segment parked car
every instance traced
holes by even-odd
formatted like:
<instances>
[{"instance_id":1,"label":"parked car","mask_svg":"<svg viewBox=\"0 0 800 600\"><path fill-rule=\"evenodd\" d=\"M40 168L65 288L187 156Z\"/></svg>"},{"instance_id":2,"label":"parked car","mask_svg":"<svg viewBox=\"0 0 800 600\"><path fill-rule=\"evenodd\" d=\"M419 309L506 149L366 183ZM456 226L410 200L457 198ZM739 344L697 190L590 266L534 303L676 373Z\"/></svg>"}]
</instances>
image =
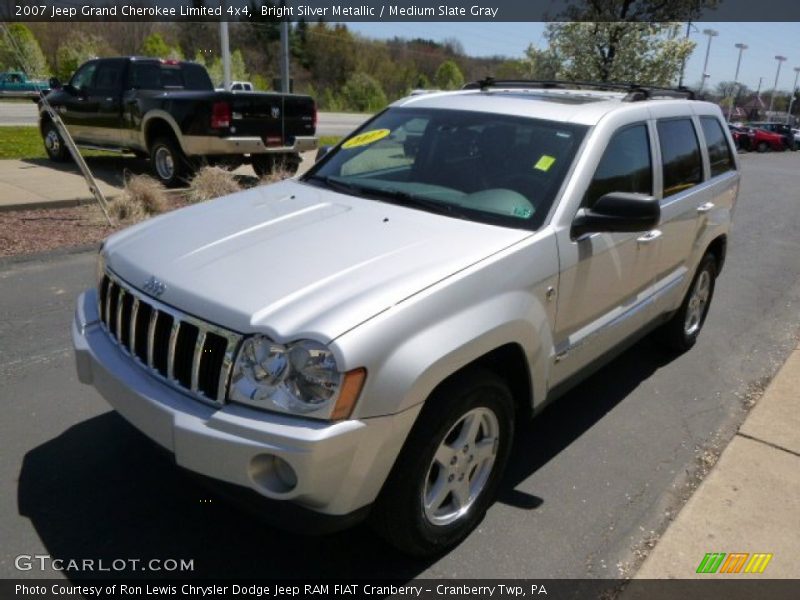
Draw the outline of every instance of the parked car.
<instances>
[{"instance_id":1,"label":"parked car","mask_svg":"<svg viewBox=\"0 0 800 600\"><path fill-rule=\"evenodd\" d=\"M160 216L108 237L98 256L96 286L80 295L72 330L79 380L93 385L122 416L173 455L179 466L227 484L226 489L260 502L261 513L284 527L334 529L367 518L394 545L413 555L435 555L457 544L476 526L495 497L518 427L582 378L652 330L669 349L688 351L702 330L724 260L740 180L738 159L719 107L678 94L637 88L627 93L562 84L484 81L460 91L420 95L396 101L331 150L301 178L255 188Z\"/></svg>"},{"instance_id":2,"label":"parked car","mask_svg":"<svg viewBox=\"0 0 800 600\"><path fill-rule=\"evenodd\" d=\"M794 129L794 128L791 130L794 138L796 147L800 147L800 129Z\"/></svg>"},{"instance_id":3,"label":"parked car","mask_svg":"<svg viewBox=\"0 0 800 600\"><path fill-rule=\"evenodd\" d=\"M755 127L748 126L744 128L752 136L750 137L752 148L759 152L774 151L784 151L787 147L783 136L779 134Z\"/></svg>"},{"instance_id":4,"label":"parked car","mask_svg":"<svg viewBox=\"0 0 800 600\"><path fill-rule=\"evenodd\" d=\"M289 170L297 170L301 152L317 149L316 108L312 97L292 94L216 92L204 66L191 62L129 57L90 60L80 67L66 85L48 96L49 103L59 114L77 144L95 148L131 151L140 156L150 158L154 174L167 186L181 185L198 164L221 162L232 165L250 162L258 175L267 174L279 163ZM47 109L41 105L39 126L48 156L55 161L66 160L69 154Z\"/></svg>"},{"instance_id":5,"label":"parked car","mask_svg":"<svg viewBox=\"0 0 800 600\"><path fill-rule=\"evenodd\" d=\"M751 151L755 146L753 139L755 136L755 132L746 128L729 124L729 128L736 148L743 151Z\"/></svg>"},{"instance_id":6,"label":"parked car","mask_svg":"<svg viewBox=\"0 0 800 600\"><path fill-rule=\"evenodd\" d=\"M790 126L786 124L775 123L771 122L752 122L750 126L782 136L785 148L793 151L797 149L794 135Z\"/></svg>"},{"instance_id":7,"label":"parked car","mask_svg":"<svg viewBox=\"0 0 800 600\"><path fill-rule=\"evenodd\" d=\"M251 82L243 81L232 81L230 91L255 91L255 88ZM216 87L217 91L224 91L224 85L222 84Z\"/></svg>"},{"instance_id":8,"label":"parked car","mask_svg":"<svg viewBox=\"0 0 800 600\"><path fill-rule=\"evenodd\" d=\"M0 73L0 97L30 98L35 101L39 98L42 92L47 93L51 87L48 82L40 80L30 80L22 71L8 71L10 72Z\"/></svg>"}]
</instances>

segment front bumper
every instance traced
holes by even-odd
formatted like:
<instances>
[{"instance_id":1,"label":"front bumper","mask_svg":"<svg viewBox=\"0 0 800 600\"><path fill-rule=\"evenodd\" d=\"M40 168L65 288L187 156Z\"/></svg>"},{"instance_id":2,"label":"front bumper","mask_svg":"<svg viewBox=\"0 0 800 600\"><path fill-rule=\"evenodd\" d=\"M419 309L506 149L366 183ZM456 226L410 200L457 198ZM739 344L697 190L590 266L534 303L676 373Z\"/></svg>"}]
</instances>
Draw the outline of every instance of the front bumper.
<instances>
[{"instance_id":1,"label":"front bumper","mask_svg":"<svg viewBox=\"0 0 800 600\"><path fill-rule=\"evenodd\" d=\"M293 144L289 146L267 146L260 137L229 137L197 136L185 135L182 141L184 152L190 156L232 155L255 154L298 154L304 152L316 150L318 146L318 138L313 136L299 136L295 138Z\"/></svg>"},{"instance_id":2,"label":"front bumper","mask_svg":"<svg viewBox=\"0 0 800 600\"><path fill-rule=\"evenodd\" d=\"M175 456L177 465L201 475L250 489L266 498L290 502L325 515L345 517L370 504L375 500L416 418L419 406L395 415L331 423L270 413L231 403L220 408L205 405L160 382L139 365L109 337L98 319L96 291L88 290L79 297L72 332L78 377L81 382L93 385L112 406L134 426ZM290 465L296 476L296 486L289 488L279 476L274 456Z\"/></svg>"}]
</instances>

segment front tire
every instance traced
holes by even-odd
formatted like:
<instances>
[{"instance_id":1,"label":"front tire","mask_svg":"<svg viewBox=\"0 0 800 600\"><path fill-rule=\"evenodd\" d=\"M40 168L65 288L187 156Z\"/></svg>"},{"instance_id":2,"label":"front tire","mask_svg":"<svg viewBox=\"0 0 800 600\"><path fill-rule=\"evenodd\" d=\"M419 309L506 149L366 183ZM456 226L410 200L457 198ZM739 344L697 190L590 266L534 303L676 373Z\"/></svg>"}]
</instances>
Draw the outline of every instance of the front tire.
<instances>
[{"instance_id":1,"label":"front tire","mask_svg":"<svg viewBox=\"0 0 800 600\"><path fill-rule=\"evenodd\" d=\"M428 399L381 493L373 513L373 527L390 543L407 554L423 557L438 555L458 544L477 526L494 498L511 449L514 426L514 406L511 393L505 382L489 371L473 371L444 384Z\"/></svg>"},{"instance_id":2,"label":"front tire","mask_svg":"<svg viewBox=\"0 0 800 600\"><path fill-rule=\"evenodd\" d=\"M46 152L50 160L57 162L64 162L68 160L69 156L69 152L60 133L55 125L52 121L48 121L44 126L42 132L43 140Z\"/></svg>"},{"instance_id":3,"label":"front tire","mask_svg":"<svg viewBox=\"0 0 800 600\"><path fill-rule=\"evenodd\" d=\"M658 331L660 340L670 348L681 353L689 350L695 343L704 324L713 296L717 271L717 265L715 257L711 254L706 254L702 259L684 299L677 313Z\"/></svg>"},{"instance_id":4,"label":"front tire","mask_svg":"<svg viewBox=\"0 0 800 600\"><path fill-rule=\"evenodd\" d=\"M150 156L152 171L158 180L167 187L176 187L186 184L189 167L189 162L174 139L167 137L163 137L155 140L150 149Z\"/></svg>"}]
</instances>

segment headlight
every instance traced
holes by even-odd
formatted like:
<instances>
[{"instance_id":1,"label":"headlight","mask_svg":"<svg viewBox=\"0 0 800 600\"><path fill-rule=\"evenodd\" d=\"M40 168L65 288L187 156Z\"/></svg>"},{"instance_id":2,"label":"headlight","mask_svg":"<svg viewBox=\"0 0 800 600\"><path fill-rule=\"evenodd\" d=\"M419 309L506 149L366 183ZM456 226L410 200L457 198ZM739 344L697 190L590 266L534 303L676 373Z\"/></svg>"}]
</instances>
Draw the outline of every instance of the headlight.
<instances>
[{"instance_id":1,"label":"headlight","mask_svg":"<svg viewBox=\"0 0 800 600\"><path fill-rule=\"evenodd\" d=\"M256 335L245 340L240 349L232 373L229 400L268 409L326 419L339 419L349 417L365 377L365 370L359 369L346 373L339 372L333 353L324 345L311 340L302 340L286 345L276 343L264 336Z\"/></svg>"}]
</instances>

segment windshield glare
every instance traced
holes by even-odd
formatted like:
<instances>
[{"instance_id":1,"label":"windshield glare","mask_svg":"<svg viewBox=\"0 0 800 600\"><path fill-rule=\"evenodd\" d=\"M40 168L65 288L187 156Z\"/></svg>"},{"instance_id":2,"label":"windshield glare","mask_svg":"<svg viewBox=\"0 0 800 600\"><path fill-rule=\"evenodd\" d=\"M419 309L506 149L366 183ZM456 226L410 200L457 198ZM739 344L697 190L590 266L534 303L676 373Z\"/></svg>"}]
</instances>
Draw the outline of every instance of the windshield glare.
<instances>
[{"instance_id":1,"label":"windshield glare","mask_svg":"<svg viewBox=\"0 0 800 600\"><path fill-rule=\"evenodd\" d=\"M425 109L390 108L346 140L310 171L304 180L367 197L394 202L462 218L529 229L537 229L544 220L588 127L578 125L481 112Z\"/></svg>"}]
</instances>

